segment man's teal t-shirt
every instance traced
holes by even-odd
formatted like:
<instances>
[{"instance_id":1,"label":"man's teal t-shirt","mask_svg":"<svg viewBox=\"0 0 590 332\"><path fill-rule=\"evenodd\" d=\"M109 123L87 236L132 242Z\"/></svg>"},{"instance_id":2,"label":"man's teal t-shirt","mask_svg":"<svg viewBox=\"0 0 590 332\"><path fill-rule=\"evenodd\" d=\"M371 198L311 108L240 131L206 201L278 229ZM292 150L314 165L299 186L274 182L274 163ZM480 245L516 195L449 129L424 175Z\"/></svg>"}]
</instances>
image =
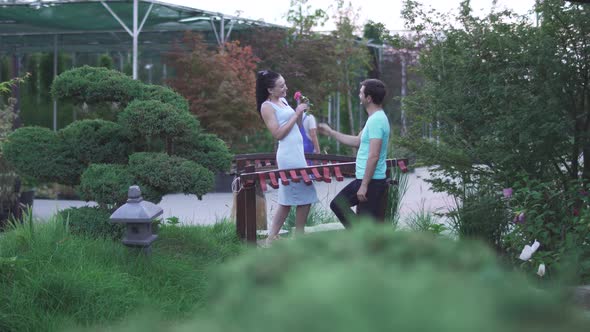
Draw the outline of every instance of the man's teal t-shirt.
<instances>
[{"instance_id":1,"label":"man's teal t-shirt","mask_svg":"<svg viewBox=\"0 0 590 332\"><path fill-rule=\"evenodd\" d=\"M369 153L370 139L381 139L382 143L378 162L374 173L372 179L385 179L386 175L386 157L390 132L390 128L388 119L383 110L379 110L371 115L368 119L362 132L359 150L358 149L356 161L356 178L361 180L364 176Z\"/></svg>"}]
</instances>

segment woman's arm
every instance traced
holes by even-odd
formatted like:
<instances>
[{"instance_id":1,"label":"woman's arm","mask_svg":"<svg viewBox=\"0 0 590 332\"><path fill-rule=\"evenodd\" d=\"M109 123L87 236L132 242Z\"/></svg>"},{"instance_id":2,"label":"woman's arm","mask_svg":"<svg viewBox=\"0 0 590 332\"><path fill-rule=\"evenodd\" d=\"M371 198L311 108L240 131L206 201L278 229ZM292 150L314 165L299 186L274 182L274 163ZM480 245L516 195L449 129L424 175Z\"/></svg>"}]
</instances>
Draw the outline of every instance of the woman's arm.
<instances>
[{"instance_id":1,"label":"woman's arm","mask_svg":"<svg viewBox=\"0 0 590 332\"><path fill-rule=\"evenodd\" d=\"M305 107L301 107L302 104L298 106L293 115L284 126L280 126L276 118L275 111L273 107L268 103L263 103L261 109L261 114L265 124L268 129L272 135L275 139L280 140L284 138L291 130L305 109Z\"/></svg>"}]
</instances>

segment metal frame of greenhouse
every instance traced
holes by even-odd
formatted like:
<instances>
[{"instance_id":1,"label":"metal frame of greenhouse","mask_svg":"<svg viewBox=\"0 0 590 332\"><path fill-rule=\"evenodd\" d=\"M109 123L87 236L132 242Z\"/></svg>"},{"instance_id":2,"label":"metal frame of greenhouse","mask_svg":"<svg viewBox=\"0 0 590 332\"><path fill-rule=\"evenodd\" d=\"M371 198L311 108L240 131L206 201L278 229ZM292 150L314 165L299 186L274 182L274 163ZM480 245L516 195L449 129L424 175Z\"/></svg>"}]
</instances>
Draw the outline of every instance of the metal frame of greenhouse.
<instances>
[{"instance_id":1,"label":"metal frame of greenhouse","mask_svg":"<svg viewBox=\"0 0 590 332\"><path fill-rule=\"evenodd\" d=\"M22 55L38 52L53 52L54 77L57 73L57 60L59 52L69 52L74 54L73 62L76 63L76 54L85 53L101 54L112 52L123 54L132 54L132 77L137 80L140 56L157 55L172 49L176 40L180 40L186 31L196 31L204 33L207 42L220 45L228 41L233 34L246 33L253 28L260 27L285 29L285 27L255 20L244 19L239 17L182 6L155 0L0 0L0 56L12 56L12 76L16 78L20 74L20 59ZM56 120L57 105L54 100L54 131L57 127ZM147 68L151 78L151 67L148 63ZM0 80L7 79L0 76Z\"/></svg>"}]
</instances>

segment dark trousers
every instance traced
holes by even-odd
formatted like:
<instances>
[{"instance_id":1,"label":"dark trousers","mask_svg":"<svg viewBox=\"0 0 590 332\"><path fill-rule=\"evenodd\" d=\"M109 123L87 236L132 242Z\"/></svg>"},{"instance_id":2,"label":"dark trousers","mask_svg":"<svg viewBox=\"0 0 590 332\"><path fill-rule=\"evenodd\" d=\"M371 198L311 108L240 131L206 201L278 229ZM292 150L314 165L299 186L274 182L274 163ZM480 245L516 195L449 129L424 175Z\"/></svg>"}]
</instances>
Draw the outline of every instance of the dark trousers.
<instances>
[{"instance_id":1,"label":"dark trousers","mask_svg":"<svg viewBox=\"0 0 590 332\"><path fill-rule=\"evenodd\" d=\"M336 197L331 201L330 206L331 209L346 229L351 227L350 221L354 214L350 207L357 206L357 215L359 216L370 217L377 221L382 221L380 215L380 204L387 185L386 179L375 180L371 180L368 186L366 197L367 197L367 202L358 202L357 193L363 181L359 179L355 179L338 193Z\"/></svg>"}]
</instances>

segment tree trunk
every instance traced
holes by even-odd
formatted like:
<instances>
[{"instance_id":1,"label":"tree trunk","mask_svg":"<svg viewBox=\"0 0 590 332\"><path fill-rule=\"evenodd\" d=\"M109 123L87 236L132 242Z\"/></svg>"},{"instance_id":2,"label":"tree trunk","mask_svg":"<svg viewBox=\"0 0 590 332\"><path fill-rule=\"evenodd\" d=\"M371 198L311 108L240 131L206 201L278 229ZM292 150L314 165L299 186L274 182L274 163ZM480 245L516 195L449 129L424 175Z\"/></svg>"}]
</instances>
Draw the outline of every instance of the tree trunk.
<instances>
[{"instance_id":1,"label":"tree trunk","mask_svg":"<svg viewBox=\"0 0 590 332\"><path fill-rule=\"evenodd\" d=\"M165 137L166 147L166 151L169 156L173 155L174 153L174 146L171 137Z\"/></svg>"},{"instance_id":2,"label":"tree trunk","mask_svg":"<svg viewBox=\"0 0 590 332\"><path fill-rule=\"evenodd\" d=\"M15 98L16 102L14 106L13 111L16 116L13 122L13 129L21 128L20 106L21 102L20 97L21 97L20 90L20 83L15 83L17 84L12 85L12 97ZM20 59L20 55L16 54L12 58L12 65L13 69L12 73L13 79L18 78L20 73L20 67L21 63Z\"/></svg>"},{"instance_id":3,"label":"tree trunk","mask_svg":"<svg viewBox=\"0 0 590 332\"><path fill-rule=\"evenodd\" d=\"M571 155L571 164L570 175L569 173L571 179L577 179L578 176L579 166L578 160L580 151L580 131L582 126L580 126L580 121L574 119L574 131L572 148Z\"/></svg>"},{"instance_id":4,"label":"tree trunk","mask_svg":"<svg viewBox=\"0 0 590 332\"><path fill-rule=\"evenodd\" d=\"M590 134L590 94L586 87L583 91L582 102L582 110L585 115L586 119L583 128L583 149L582 147L584 165L583 165L582 176L586 189L590 183L590 143L588 138Z\"/></svg>"},{"instance_id":5,"label":"tree trunk","mask_svg":"<svg viewBox=\"0 0 590 332\"><path fill-rule=\"evenodd\" d=\"M587 187L590 183L590 167L586 167L586 165L590 165L590 145L589 147L587 143L582 150L583 152L583 159L584 165L582 171L582 177L585 184Z\"/></svg>"},{"instance_id":6,"label":"tree trunk","mask_svg":"<svg viewBox=\"0 0 590 332\"><path fill-rule=\"evenodd\" d=\"M406 117L404 105L404 99L407 93L407 81L406 68L407 66L406 61L406 57L405 53L400 53L401 65L401 101L400 105L401 121L401 137L405 137L407 132L406 121Z\"/></svg>"},{"instance_id":7,"label":"tree trunk","mask_svg":"<svg viewBox=\"0 0 590 332\"><path fill-rule=\"evenodd\" d=\"M347 102L349 119L350 131L351 135L356 135L356 133L354 127L353 107L352 106L352 97L350 89L350 87L347 92Z\"/></svg>"},{"instance_id":8,"label":"tree trunk","mask_svg":"<svg viewBox=\"0 0 590 332\"><path fill-rule=\"evenodd\" d=\"M348 67L345 74L346 85L347 105L349 121L350 135L355 135L354 125L354 121L352 105L351 87L349 78Z\"/></svg>"}]
</instances>

